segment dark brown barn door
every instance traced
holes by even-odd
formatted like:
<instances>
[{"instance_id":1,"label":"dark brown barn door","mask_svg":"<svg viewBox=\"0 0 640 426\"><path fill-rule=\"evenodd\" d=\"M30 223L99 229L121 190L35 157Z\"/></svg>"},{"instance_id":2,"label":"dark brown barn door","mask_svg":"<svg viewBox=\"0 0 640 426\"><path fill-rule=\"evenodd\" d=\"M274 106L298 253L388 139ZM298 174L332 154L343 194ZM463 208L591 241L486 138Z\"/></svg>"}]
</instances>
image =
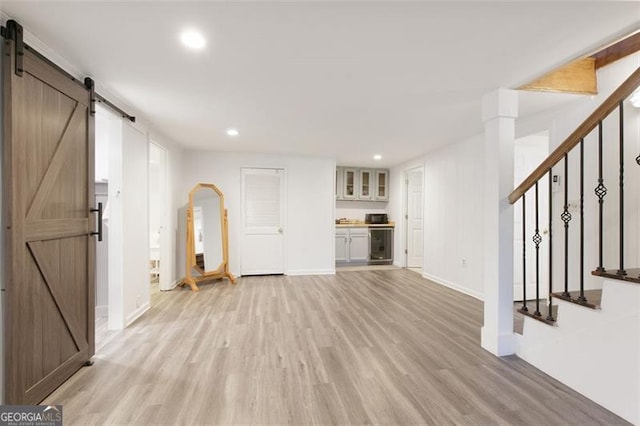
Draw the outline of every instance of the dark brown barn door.
<instances>
[{"instance_id":1,"label":"dark brown barn door","mask_svg":"<svg viewBox=\"0 0 640 426\"><path fill-rule=\"evenodd\" d=\"M5 397L8 404L37 404L79 369L94 354L94 264L95 242L91 232L95 220L91 211L93 196L93 118L90 114L90 91L72 80L28 49L24 49L22 76L16 73L16 48L13 41L6 40L4 46L3 70L4 94L4 174L3 179L6 233L5 282Z\"/></svg>"}]
</instances>

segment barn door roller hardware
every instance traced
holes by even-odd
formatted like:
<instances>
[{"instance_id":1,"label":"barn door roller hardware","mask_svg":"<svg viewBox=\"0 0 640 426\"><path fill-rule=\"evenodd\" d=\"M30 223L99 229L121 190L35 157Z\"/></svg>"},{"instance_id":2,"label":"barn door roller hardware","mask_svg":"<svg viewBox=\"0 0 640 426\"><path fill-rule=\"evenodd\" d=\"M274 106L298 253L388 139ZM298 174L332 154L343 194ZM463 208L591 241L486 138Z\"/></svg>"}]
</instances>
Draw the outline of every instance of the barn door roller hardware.
<instances>
[{"instance_id":1,"label":"barn door roller hardware","mask_svg":"<svg viewBox=\"0 0 640 426\"><path fill-rule=\"evenodd\" d=\"M95 98L95 82L90 77L86 77L84 80L84 84L86 88L90 91L90 113L91 115L95 115L96 111L95 106L96 99Z\"/></svg>"},{"instance_id":2,"label":"barn door roller hardware","mask_svg":"<svg viewBox=\"0 0 640 426\"><path fill-rule=\"evenodd\" d=\"M23 32L23 27L14 20L10 20L6 22L6 27L2 27L1 34L5 39L14 41L15 45L15 74L21 77L24 71L23 62L24 51Z\"/></svg>"},{"instance_id":3,"label":"barn door roller hardware","mask_svg":"<svg viewBox=\"0 0 640 426\"><path fill-rule=\"evenodd\" d=\"M132 122L136 121L135 117L130 115L123 110L112 103L99 94L95 90L95 82L89 77L84 78L84 85L90 92L91 101L90 110L91 115L95 115L96 110L95 106L96 102L104 103L104 104L121 115L121 117L125 118Z\"/></svg>"},{"instance_id":4,"label":"barn door roller hardware","mask_svg":"<svg viewBox=\"0 0 640 426\"><path fill-rule=\"evenodd\" d=\"M23 42L23 27L14 20L8 20L5 27L0 27L0 35L8 41L11 40L15 43L15 74L21 77L24 71L23 62L24 53L26 49L62 73L75 83L84 87L91 92L91 100L90 111L92 115L95 114L95 103L99 102L104 104L131 122L135 122L136 118L127 113L123 110L95 91L95 82L87 76L82 83L72 75L52 61L38 52L32 47ZM6 52L7 56L10 53Z\"/></svg>"}]
</instances>

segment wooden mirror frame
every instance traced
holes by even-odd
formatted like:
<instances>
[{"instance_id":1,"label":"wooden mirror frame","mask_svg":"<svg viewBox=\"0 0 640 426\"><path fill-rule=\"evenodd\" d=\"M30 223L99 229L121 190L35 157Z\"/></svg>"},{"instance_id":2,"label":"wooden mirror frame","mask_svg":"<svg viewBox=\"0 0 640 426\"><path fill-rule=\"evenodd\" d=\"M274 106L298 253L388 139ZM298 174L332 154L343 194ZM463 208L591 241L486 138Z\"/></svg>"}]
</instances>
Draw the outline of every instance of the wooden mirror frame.
<instances>
[{"instance_id":1,"label":"wooden mirror frame","mask_svg":"<svg viewBox=\"0 0 640 426\"><path fill-rule=\"evenodd\" d=\"M186 225L186 275L180 286L189 285L192 291L198 291L197 282L221 278L222 279L226 277L235 285L237 278L229 272L228 265L228 226L227 211L224 207L224 198L223 194L214 184L198 183L194 187L189 194L189 206L187 210ZM212 190L218 194L220 202L220 208L222 244L222 262L215 271L205 271L198 266L196 260L194 226L194 198L197 191L202 189L208 189ZM197 269L201 276L193 276L193 269Z\"/></svg>"}]
</instances>

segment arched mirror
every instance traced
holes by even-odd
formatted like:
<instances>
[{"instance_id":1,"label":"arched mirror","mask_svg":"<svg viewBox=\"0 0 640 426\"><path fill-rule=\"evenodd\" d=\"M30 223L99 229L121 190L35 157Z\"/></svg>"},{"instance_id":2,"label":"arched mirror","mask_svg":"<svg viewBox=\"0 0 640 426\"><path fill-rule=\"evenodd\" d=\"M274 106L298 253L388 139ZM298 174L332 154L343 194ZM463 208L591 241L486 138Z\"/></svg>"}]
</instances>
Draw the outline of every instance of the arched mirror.
<instances>
[{"instance_id":1,"label":"arched mirror","mask_svg":"<svg viewBox=\"0 0 640 426\"><path fill-rule=\"evenodd\" d=\"M198 183L189 194L189 206L187 212L186 276L181 285L189 285L194 292L198 290L197 282L224 277L228 278L233 284L237 280L228 270L228 259L227 212L224 206L224 197L221 191L213 184Z\"/></svg>"}]
</instances>

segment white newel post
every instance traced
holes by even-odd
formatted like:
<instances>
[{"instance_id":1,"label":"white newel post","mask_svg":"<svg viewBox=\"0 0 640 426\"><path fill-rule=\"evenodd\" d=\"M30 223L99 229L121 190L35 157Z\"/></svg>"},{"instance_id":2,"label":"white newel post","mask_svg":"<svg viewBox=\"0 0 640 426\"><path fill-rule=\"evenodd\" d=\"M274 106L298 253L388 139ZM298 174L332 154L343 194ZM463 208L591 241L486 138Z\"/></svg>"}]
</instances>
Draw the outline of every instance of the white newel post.
<instances>
[{"instance_id":1,"label":"white newel post","mask_svg":"<svg viewBox=\"0 0 640 426\"><path fill-rule=\"evenodd\" d=\"M482 106L482 116L485 127L484 156L484 199L483 203L484 221L484 275L483 279L484 289L484 325L481 331L481 344L483 348L498 356L515 354L515 338L513 330L513 209L506 199L513 189L514 161L513 157L518 100L516 90L499 89L484 96Z\"/></svg>"}]
</instances>

